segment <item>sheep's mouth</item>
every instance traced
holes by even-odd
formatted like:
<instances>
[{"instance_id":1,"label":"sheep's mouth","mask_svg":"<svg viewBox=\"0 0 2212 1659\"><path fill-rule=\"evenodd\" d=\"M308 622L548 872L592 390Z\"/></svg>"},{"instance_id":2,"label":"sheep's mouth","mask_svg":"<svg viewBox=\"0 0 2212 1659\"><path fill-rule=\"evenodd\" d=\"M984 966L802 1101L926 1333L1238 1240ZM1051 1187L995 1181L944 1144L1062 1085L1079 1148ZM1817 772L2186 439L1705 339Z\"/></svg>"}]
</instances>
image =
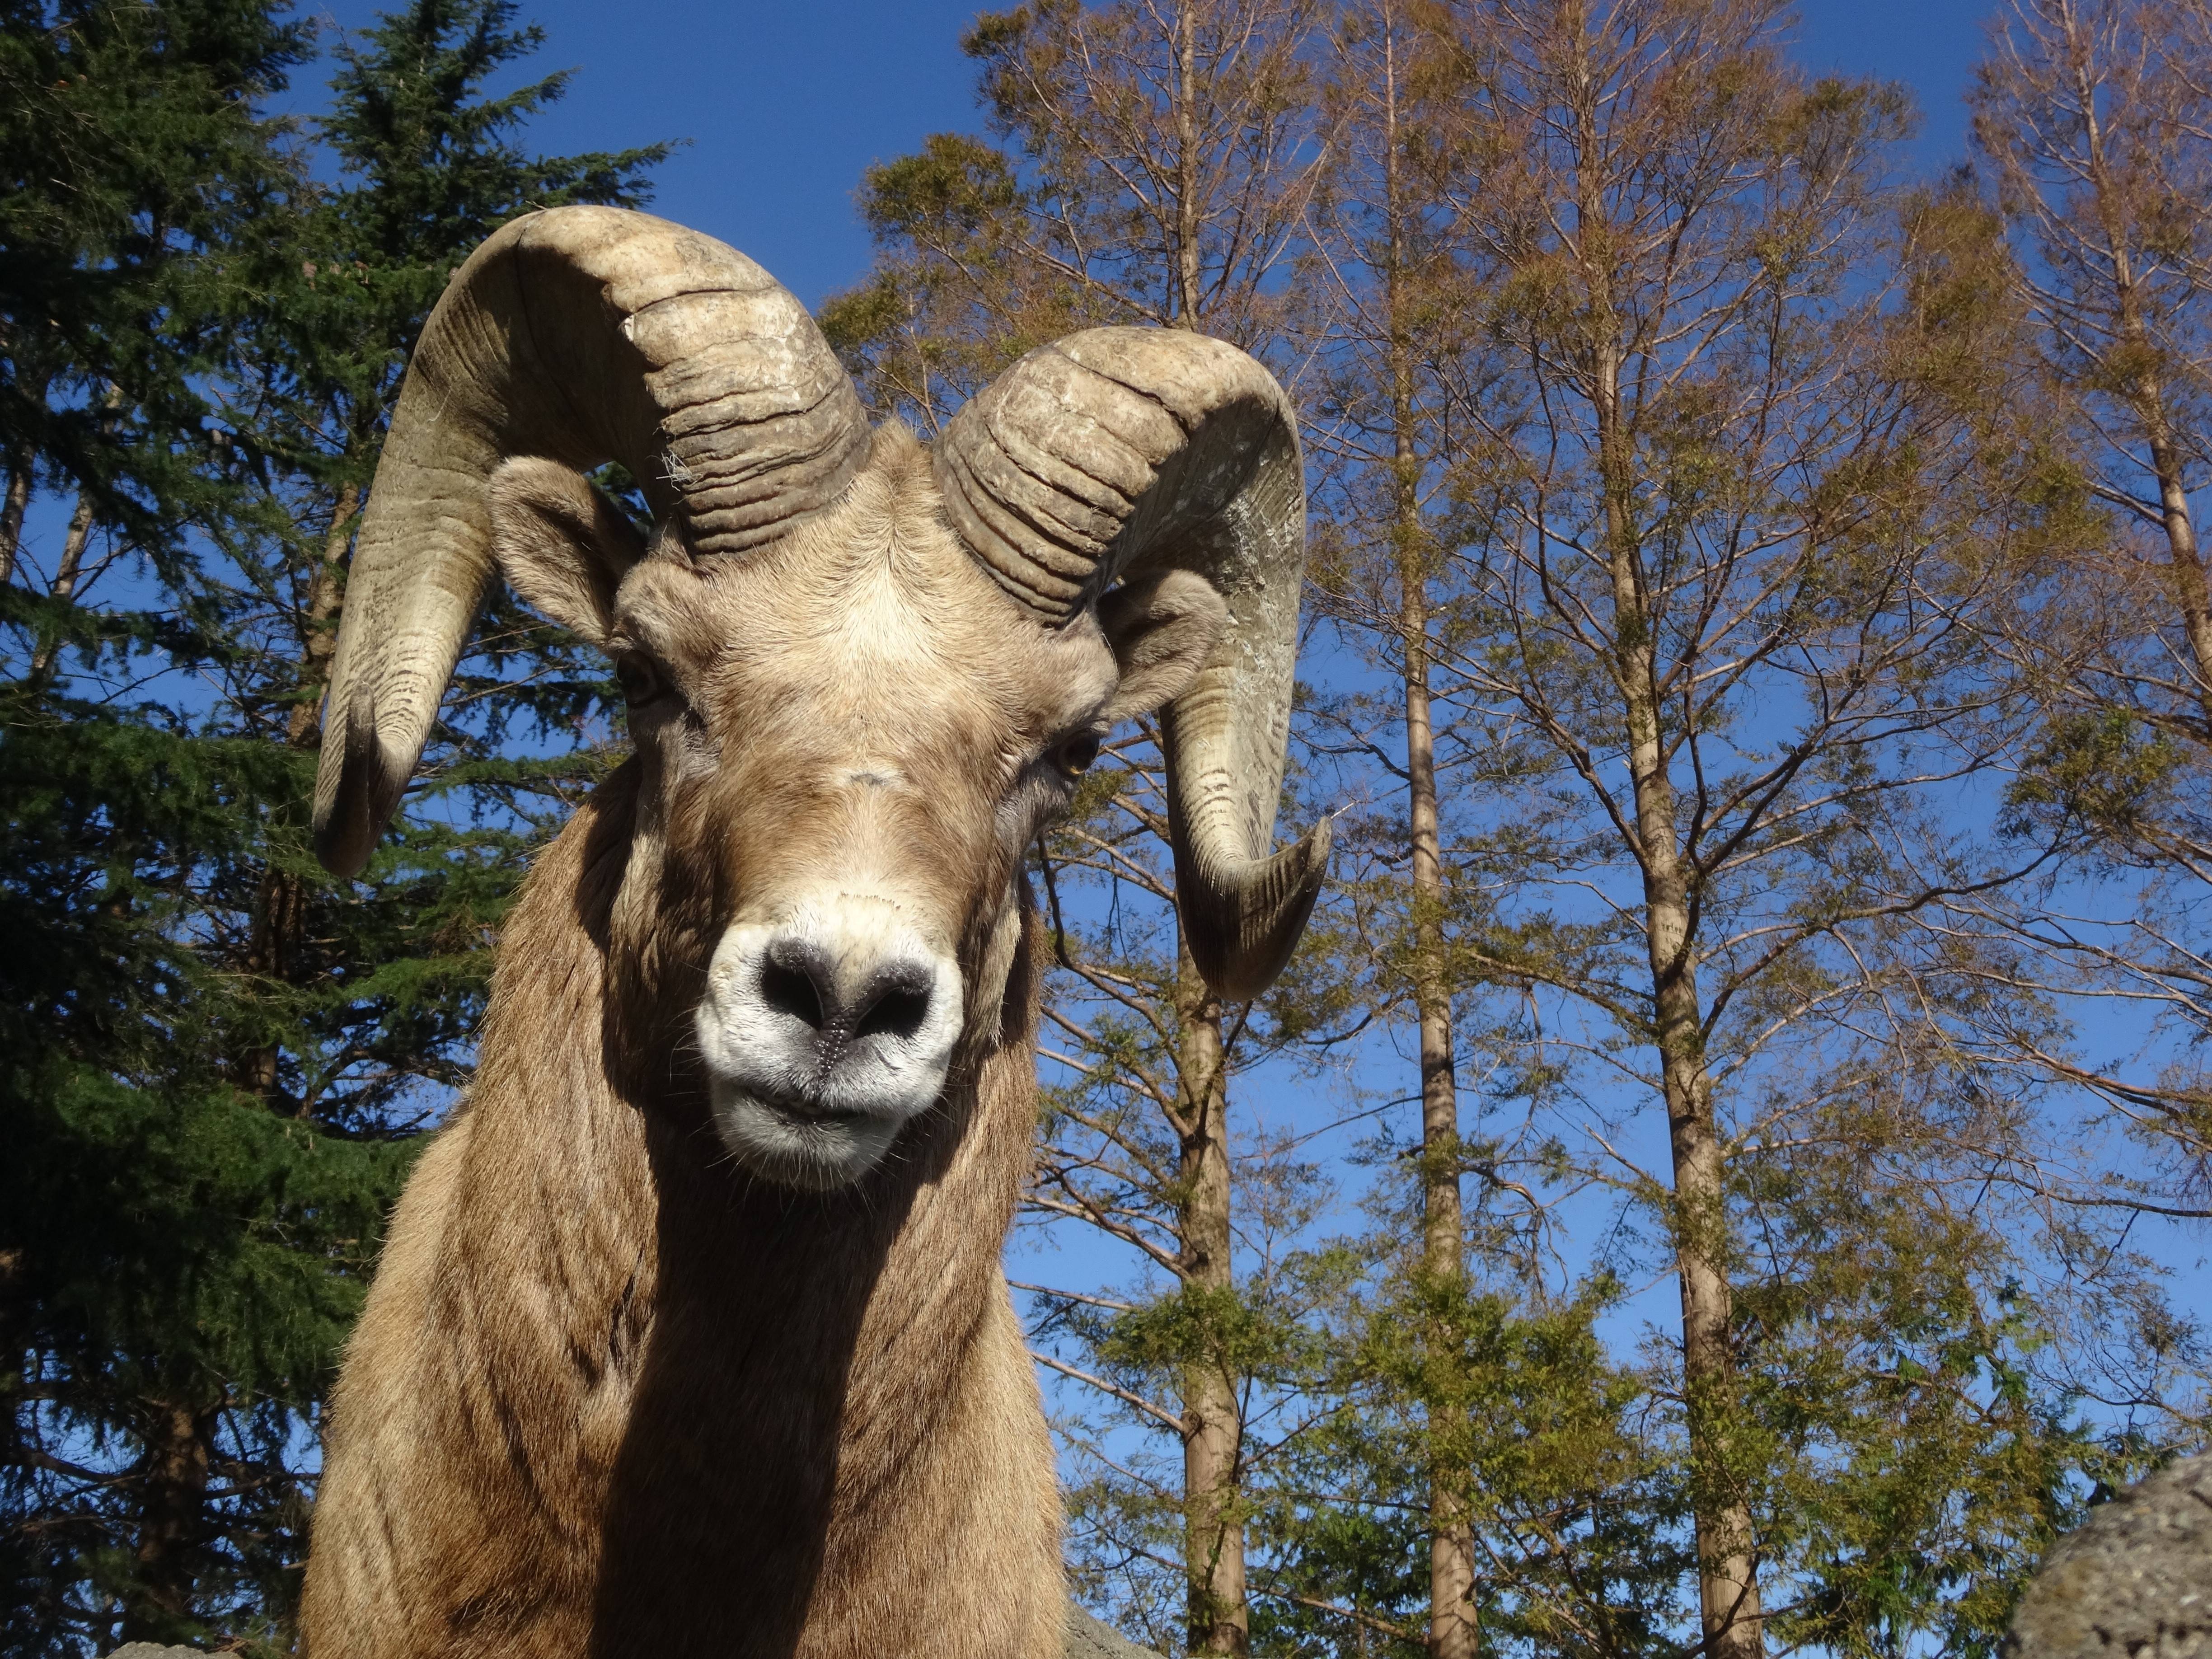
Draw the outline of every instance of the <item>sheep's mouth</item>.
<instances>
[{"instance_id":1,"label":"sheep's mouth","mask_svg":"<svg viewBox=\"0 0 2212 1659\"><path fill-rule=\"evenodd\" d=\"M757 1080L714 1076L710 1087L717 1105L742 1109L745 1104L796 1126L831 1127L860 1125L880 1119L900 1117L900 1114L872 1109L865 1104L828 1097L815 1091L761 1085Z\"/></svg>"},{"instance_id":2,"label":"sheep's mouth","mask_svg":"<svg viewBox=\"0 0 2212 1659\"><path fill-rule=\"evenodd\" d=\"M764 1091L717 1075L710 1083L711 1111L719 1138L737 1165L778 1184L807 1190L828 1191L854 1184L884 1158L906 1121L904 1113L870 1111L784 1091Z\"/></svg>"},{"instance_id":3,"label":"sheep's mouth","mask_svg":"<svg viewBox=\"0 0 2212 1659\"><path fill-rule=\"evenodd\" d=\"M763 1094L756 1091L747 1091L759 1105L785 1118L800 1123L831 1125L859 1123L878 1115L854 1106L831 1103L802 1096Z\"/></svg>"}]
</instances>

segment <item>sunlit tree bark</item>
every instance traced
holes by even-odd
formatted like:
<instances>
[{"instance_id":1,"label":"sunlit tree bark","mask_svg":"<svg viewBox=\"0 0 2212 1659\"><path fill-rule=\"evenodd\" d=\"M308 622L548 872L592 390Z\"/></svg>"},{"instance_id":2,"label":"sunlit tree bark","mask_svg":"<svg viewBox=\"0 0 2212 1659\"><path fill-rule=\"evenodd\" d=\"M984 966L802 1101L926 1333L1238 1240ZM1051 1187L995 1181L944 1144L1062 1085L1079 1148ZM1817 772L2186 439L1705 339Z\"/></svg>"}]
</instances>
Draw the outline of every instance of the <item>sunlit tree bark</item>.
<instances>
[{"instance_id":1,"label":"sunlit tree bark","mask_svg":"<svg viewBox=\"0 0 2212 1659\"><path fill-rule=\"evenodd\" d=\"M1905 410L1874 367L1882 152L1905 118L1899 95L1875 87L1806 82L1780 57L1778 8L1761 0L1627 0L1528 5L1479 0L1450 11L1462 77L1453 232L1482 286L1492 336L1514 374L1473 401L1482 430L1455 459L1470 532L1463 576L1488 624L1449 665L1461 694L1552 755L1558 787L1583 799L1590 816L1559 845L1562 879L1606 851L1627 878L1608 926L1567 951L1553 921L1476 947L1487 971L1595 1002L1638 1047L1668 1128L1662 1212L1680 1294L1681 1377L1704 1643L1718 1659L1750 1659L1764 1650L1756 1441L1746 1437L1731 1272L1730 1139L1717 1106L1713 1043L1731 1002L1820 929L1779 914L1755 927L1742 916L1746 880L1772 893L1779 859L1911 781L1891 769L1892 744L1928 719L1911 686L1942 661L1947 632L1915 603L1929 545L1911 529ZM1589 954L1598 936L1615 938L1619 960Z\"/></svg>"},{"instance_id":2,"label":"sunlit tree bark","mask_svg":"<svg viewBox=\"0 0 2212 1659\"><path fill-rule=\"evenodd\" d=\"M831 303L823 322L876 395L927 428L1020 352L1086 323L1138 323L1194 329L1263 351L1276 335L1281 280L1310 184L1312 109L1302 54L1318 8L1307 0L1185 0L1170 4L1046 3L979 19L965 39L998 146L940 135L914 156L870 170L862 200L883 252L876 281ZM1234 1294L1227 1016L1178 945L1170 994L1176 1170L1158 1194L1173 1208L1176 1278L1201 1304ZM1249 1644L1242 1486L1244 1435L1237 1376L1218 1356L1194 1355L1180 1383L1188 1644L1194 1653L1243 1653Z\"/></svg>"}]
</instances>

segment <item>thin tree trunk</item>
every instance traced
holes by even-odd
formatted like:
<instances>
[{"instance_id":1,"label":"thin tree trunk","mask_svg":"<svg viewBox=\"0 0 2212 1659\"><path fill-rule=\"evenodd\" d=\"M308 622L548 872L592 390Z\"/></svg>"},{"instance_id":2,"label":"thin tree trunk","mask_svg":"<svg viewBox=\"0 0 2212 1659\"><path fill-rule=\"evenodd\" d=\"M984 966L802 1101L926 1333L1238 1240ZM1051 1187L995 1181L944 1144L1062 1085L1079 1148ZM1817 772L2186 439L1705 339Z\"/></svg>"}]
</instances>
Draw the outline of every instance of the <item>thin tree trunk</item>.
<instances>
[{"instance_id":1,"label":"thin tree trunk","mask_svg":"<svg viewBox=\"0 0 2212 1659\"><path fill-rule=\"evenodd\" d=\"M144 1451L138 1469L140 1526L132 1586L125 1592L122 1634L124 1640L167 1638L186 1634L193 1601L195 1553L202 1528L212 1456L216 1409L158 1400L149 1406L143 1428Z\"/></svg>"},{"instance_id":2,"label":"thin tree trunk","mask_svg":"<svg viewBox=\"0 0 2212 1659\"><path fill-rule=\"evenodd\" d=\"M1684 1371L1703 1634L1708 1659L1762 1659L1765 1646L1751 1514L1729 1473L1726 1438L1736 1398L1727 1242L1724 1156L1717 1129L1697 975L1690 888L1679 838L1676 796L1662 742L1652 634L1638 547L1632 447L1622 404L1620 326L1613 304L1604 207L1590 164L1601 154L1592 84L1584 77L1585 102L1577 112L1583 156L1577 208L1590 307L1594 409L1614 611L1613 672L1622 700L1644 895L1648 956L1674 1178L1673 1223L1683 1327Z\"/></svg>"},{"instance_id":3,"label":"thin tree trunk","mask_svg":"<svg viewBox=\"0 0 2212 1659\"><path fill-rule=\"evenodd\" d=\"M73 600L78 588L83 556L93 525L94 509L89 493L81 483L64 537L64 549L49 594L65 602ZM43 684L58 656L62 642L57 635L42 640L33 653L29 678L33 684ZM103 395L102 429L110 429L121 398L118 389L110 384ZM11 538L9 543L11 567L16 542ZM20 514L16 521L15 534L20 536ZM27 461L24 477L28 481Z\"/></svg>"},{"instance_id":4,"label":"thin tree trunk","mask_svg":"<svg viewBox=\"0 0 2212 1659\"><path fill-rule=\"evenodd\" d=\"M8 474L3 499L0 497L0 587L12 583L32 481L32 469L27 460L10 469Z\"/></svg>"},{"instance_id":5,"label":"thin tree trunk","mask_svg":"<svg viewBox=\"0 0 2212 1659\"><path fill-rule=\"evenodd\" d=\"M2191 672L2203 725L2200 741L2212 746L2212 593L2193 530L2181 460L2165 418L2161 388L2156 380L2149 380L2144 389L2149 447L2169 550L2169 574L2191 653Z\"/></svg>"},{"instance_id":6,"label":"thin tree trunk","mask_svg":"<svg viewBox=\"0 0 2212 1659\"><path fill-rule=\"evenodd\" d=\"M1236 1381L1224 1364L1206 1356L1186 1372L1183 1401L1187 1647L1191 1653L1246 1655L1249 1645L1244 1526L1239 1496L1243 1426ZM1186 1288L1225 1296L1232 1293L1231 1162L1226 1134L1226 1079L1221 1008L1179 940L1176 1005L1181 1042L1177 1071L1182 1117L1180 1225ZM1198 0L1179 0L1175 23L1176 167L1174 326L1199 328L1201 308L1195 21Z\"/></svg>"},{"instance_id":7,"label":"thin tree trunk","mask_svg":"<svg viewBox=\"0 0 2212 1659\"><path fill-rule=\"evenodd\" d=\"M1674 1224L1683 1323L1684 1366L1696 1516L1703 1628L1714 1659L1758 1659L1764 1648L1751 1516L1727 1468L1726 1435L1736 1395L1732 1338L1732 1289L1726 1268L1725 1170L1706 1063L1686 884L1674 838L1674 794L1663 769L1645 770L1641 763L1652 750L1649 702L1639 696L1632 706L1638 826L1646 844L1645 891L1648 939L1674 1184Z\"/></svg>"},{"instance_id":8,"label":"thin tree trunk","mask_svg":"<svg viewBox=\"0 0 2212 1659\"><path fill-rule=\"evenodd\" d=\"M1764 1649L1750 1513L1727 1470L1726 1432L1735 1400L1731 1286L1726 1269L1725 1170L1706 1061L1688 883L1677 839L1675 793L1664 763L1640 600L1626 555L1615 555L1618 629L1625 642L1618 661L1626 697L1631 767L1643 858L1648 950L1674 1176L1674 1228L1683 1323L1684 1370L1691 1447L1703 1628L1713 1659L1758 1659Z\"/></svg>"},{"instance_id":9,"label":"thin tree trunk","mask_svg":"<svg viewBox=\"0 0 2212 1659\"><path fill-rule=\"evenodd\" d=\"M1187 1369L1183 1386L1188 1647L1192 1653L1244 1655L1249 1650L1244 1528L1238 1494L1243 1424L1235 1379L1217 1358L1202 1355ZM1226 1092L1220 1005L1199 975L1187 949L1180 949L1176 995L1181 1032L1179 1084L1182 1264L1186 1288L1204 1297L1224 1297L1233 1292L1231 1232L1231 1167L1226 1133Z\"/></svg>"},{"instance_id":10,"label":"thin tree trunk","mask_svg":"<svg viewBox=\"0 0 2212 1659\"><path fill-rule=\"evenodd\" d=\"M0 498L0 586L13 582L20 554L22 527L34 480L34 454L27 449L10 455L4 498ZM49 383L46 377L34 374L17 388L31 400L43 404Z\"/></svg>"},{"instance_id":11,"label":"thin tree trunk","mask_svg":"<svg viewBox=\"0 0 2212 1659\"><path fill-rule=\"evenodd\" d=\"M1419 1024L1424 1192L1423 1267L1431 1285L1456 1286L1464 1277L1464 1229L1459 1170L1460 1146L1450 1003L1443 963L1443 884L1429 678L1426 540L1419 501L1420 460L1415 428L1412 346L1405 322L1406 255L1395 60L1395 20L1387 4L1383 9L1384 186L1388 240L1385 272L1394 448L1394 544L1400 589L1414 953L1413 988ZM1453 1447L1462 1437L1446 1407L1431 1407L1429 1650L1434 1659L1475 1659L1480 1643L1474 1542L1464 1482L1468 1471L1435 1449ZM1448 1327L1427 1334L1438 1349L1456 1347L1458 1332Z\"/></svg>"},{"instance_id":12,"label":"thin tree trunk","mask_svg":"<svg viewBox=\"0 0 2212 1659\"><path fill-rule=\"evenodd\" d=\"M66 530L62 554L51 590L51 596L66 602L72 599L76 591L84 553L93 525L93 507L89 495L80 489ZM45 683L58 659L63 643L58 635L47 634L34 649L29 677L33 684Z\"/></svg>"},{"instance_id":13,"label":"thin tree trunk","mask_svg":"<svg viewBox=\"0 0 2212 1659\"><path fill-rule=\"evenodd\" d=\"M288 720L288 742L296 749L314 749L319 745L321 732L320 695L327 685L337 639L334 623L340 603L343 562L361 503L360 486L350 483L340 487L322 555L311 580L306 611L301 678L303 696L292 709Z\"/></svg>"},{"instance_id":14,"label":"thin tree trunk","mask_svg":"<svg viewBox=\"0 0 2212 1659\"><path fill-rule=\"evenodd\" d=\"M2130 392L2149 454L2169 550L2169 576L2189 645L2197 703L2205 722L2201 740L2212 745L2212 591L2195 537L2181 455L2173 436L2160 375L2147 371L2136 376ZM2069 15L2066 28L2081 116L2090 180L2097 202L2115 289L2122 341L2136 363L2156 362L2123 216L2118 208L2090 69L2091 48L2081 40L2078 21Z\"/></svg>"},{"instance_id":15,"label":"thin tree trunk","mask_svg":"<svg viewBox=\"0 0 2212 1659\"><path fill-rule=\"evenodd\" d=\"M1177 132L1176 269L1176 326L1196 329L1201 306L1200 259L1197 138L1195 125L1196 75L1195 15L1198 0L1180 0L1176 14L1176 118Z\"/></svg>"},{"instance_id":16,"label":"thin tree trunk","mask_svg":"<svg viewBox=\"0 0 2212 1659\"><path fill-rule=\"evenodd\" d=\"M1450 1004L1443 963L1442 910L1444 903L1419 553L1416 545L1401 562L1406 651L1405 696L1415 961L1414 993L1419 1021L1424 1168L1423 1269L1433 1285L1458 1284L1465 1276L1458 1120ZM1431 1540L1430 1650L1436 1659L1474 1659L1479 1644L1474 1541L1464 1481L1470 1472L1449 1457L1432 1466L1430 1498ZM1449 1448L1458 1438L1459 1424L1431 1417L1431 1438ZM1431 1334L1432 1341L1455 1346L1458 1332L1448 1328ZM1412 526L1401 526L1418 534L1418 511Z\"/></svg>"},{"instance_id":17,"label":"thin tree trunk","mask_svg":"<svg viewBox=\"0 0 2212 1659\"><path fill-rule=\"evenodd\" d=\"M311 750L319 746L322 733L320 696L327 684L337 641L334 622L340 603L343 562L362 498L359 486L349 483L340 489L322 553L311 578L304 616L299 680L300 698L287 714L286 743L295 750ZM294 979L304 941L310 889L298 874L271 865L264 871L250 946L249 971L273 981L287 983ZM273 1109L283 1106L278 1044L257 1044L239 1060L237 1074L242 1085Z\"/></svg>"},{"instance_id":18,"label":"thin tree trunk","mask_svg":"<svg viewBox=\"0 0 2212 1659\"><path fill-rule=\"evenodd\" d=\"M1677 1258L1703 1632L1711 1659L1759 1659L1765 1649L1751 1516L1729 1473L1725 1439L1735 1399L1731 1286L1728 1275L1724 1157L1717 1129L1698 983L1689 881L1680 848L1676 796L1662 741L1650 626L1636 555L1626 443L1620 420L1617 356L1607 341L1598 355L1598 411L1618 647L1613 665L1623 699L1644 880L1648 952L1674 1176L1673 1226Z\"/></svg>"}]
</instances>

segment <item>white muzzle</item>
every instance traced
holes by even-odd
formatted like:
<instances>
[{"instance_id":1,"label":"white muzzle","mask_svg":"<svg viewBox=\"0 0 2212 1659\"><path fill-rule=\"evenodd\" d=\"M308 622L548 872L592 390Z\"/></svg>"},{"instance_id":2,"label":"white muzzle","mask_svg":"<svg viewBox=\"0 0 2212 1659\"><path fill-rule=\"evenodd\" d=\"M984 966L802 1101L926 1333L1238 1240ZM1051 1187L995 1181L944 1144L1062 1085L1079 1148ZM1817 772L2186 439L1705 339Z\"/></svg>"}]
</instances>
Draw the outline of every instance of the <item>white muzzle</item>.
<instances>
[{"instance_id":1,"label":"white muzzle","mask_svg":"<svg viewBox=\"0 0 2212 1659\"><path fill-rule=\"evenodd\" d=\"M812 1190L830 1190L856 1182L884 1157L903 1125L931 1106L942 1089L961 1026L962 987L958 967L908 921L895 902L877 895L841 893L800 903L779 921L732 925L715 950L696 1019L717 1128L732 1155L750 1170L781 1184Z\"/></svg>"}]
</instances>

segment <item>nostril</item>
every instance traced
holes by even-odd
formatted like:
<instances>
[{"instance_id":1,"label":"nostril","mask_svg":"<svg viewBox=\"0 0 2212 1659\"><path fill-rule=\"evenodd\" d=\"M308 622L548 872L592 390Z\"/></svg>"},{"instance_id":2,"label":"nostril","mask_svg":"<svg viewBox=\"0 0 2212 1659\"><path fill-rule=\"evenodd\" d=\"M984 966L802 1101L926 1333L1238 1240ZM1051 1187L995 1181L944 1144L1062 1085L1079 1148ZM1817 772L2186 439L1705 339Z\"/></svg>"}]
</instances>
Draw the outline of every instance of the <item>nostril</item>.
<instances>
[{"instance_id":1,"label":"nostril","mask_svg":"<svg viewBox=\"0 0 2212 1659\"><path fill-rule=\"evenodd\" d=\"M819 1030L825 1022L821 996L812 977L802 969L771 961L763 964L760 989L763 999L769 1006L799 1019L809 1027Z\"/></svg>"},{"instance_id":2,"label":"nostril","mask_svg":"<svg viewBox=\"0 0 2212 1659\"><path fill-rule=\"evenodd\" d=\"M882 987L874 1000L862 1009L854 1026L855 1038L875 1035L884 1035L911 1041L921 1030L930 1010L930 992L927 983L904 978L890 980Z\"/></svg>"}]
</instances>

